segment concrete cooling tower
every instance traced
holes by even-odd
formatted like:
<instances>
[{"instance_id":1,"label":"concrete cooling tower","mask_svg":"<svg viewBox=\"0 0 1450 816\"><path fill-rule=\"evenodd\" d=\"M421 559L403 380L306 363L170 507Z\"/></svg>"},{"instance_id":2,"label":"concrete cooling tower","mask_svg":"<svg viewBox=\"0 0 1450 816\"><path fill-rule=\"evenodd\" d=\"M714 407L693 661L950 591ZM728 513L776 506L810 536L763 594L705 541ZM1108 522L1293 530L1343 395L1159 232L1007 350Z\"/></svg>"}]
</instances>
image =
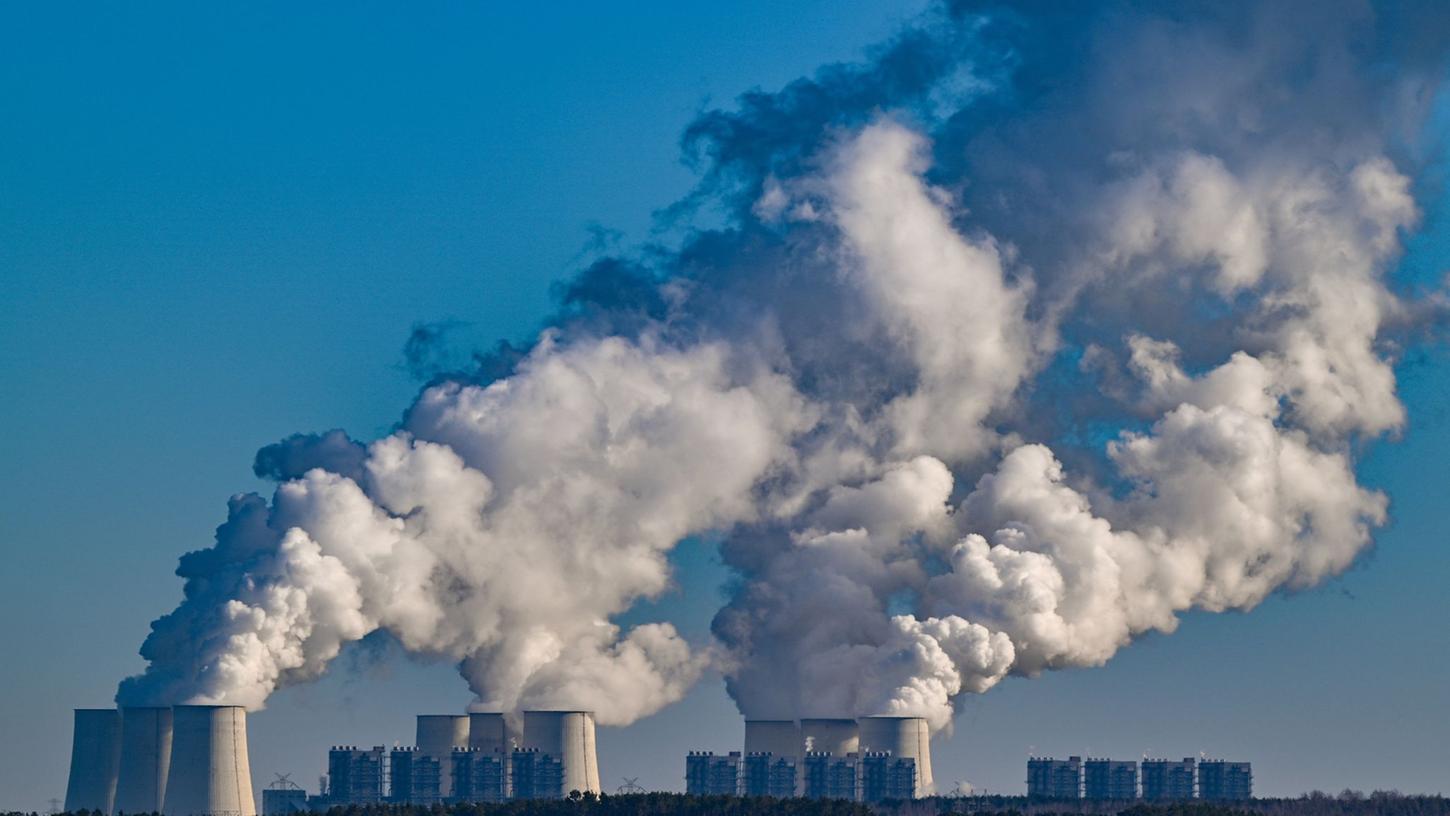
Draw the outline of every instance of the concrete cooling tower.
<instances>
[{"instance_id":1,"label":"concrete cooling tower","mask_svg":"<svg viewBox=\"0 0 1450 816\"><path fill-rule=\"evenodd\" d=\"M802 742L800 731L795 722L791 720L752 720L746 719L745 725L744 751L747 755L751 753L770 753L776 757L798 761Z\"/></svg>"},{"instance_id":2,"label":"concrete cooling tower","mask_svg":"<svg viewBox=\"0 0 1450 816\"><path fill-rule=\"evenodd\" d=\"M523 749L533 749L558 759L563 765L563 795L573 791L601 793L601 789L595 743L595 720L592 712L570 711L525 711L522 744Z\"/></svg>"},{"instance_id":3,"label":"concrete cooling tower","mask_svg":"<svg viewBox=\"0 0 1450 816\"><path fill-rule=\"evenodd\" d=\"M843 757L849 753L857 752L859 748L858 726L855 719L801 719L800 724L800 751L828 752L837 757Z\"/></svg>"},{"instance_id":4,"label":"concrete cooling tower","mask_svg":"<svg viewBox=\"0 0 1450 816\"><path fill-rule=\"evenodd\" d=\"M451 796L453 792L452 779L452 753L455 748L464 749L469 747L470 719L468 715L417 715L416 746L420 755L437 758L440 769L440 794L445 797Z\"/></svg>"},{"instance_id":5,"label":"concrete cooling tower","mask_svg":"<svg viewBox=\"0 0 1450 816\"><path fill-rule=\"evenodd\" d=\"M65 811L72 812L83 809L111 813L116 791L120 744L120 714L114 709L75 709L70 770L65 799Z\"/></svg>"},{"instance_id":6,"label":"concrete cooling tower","mask_svg":"<svg viewBox=\"0 0 1450 816\"><path fill-rule=\"evenodd\" d=\"M514 746L514 736L510 734L503 713L471 713L469 717L468 734L468 748L496 754L510 755Z\"/></svg>"},{"instance_id":7,"label":"concrete cooling tower","mask_svg":"<svg viewBox=\"0 0 1450 816\"><path fill-rule=\"evenodd\" d=\"M120 711L121 745L115 811L129 814L162 812L170 764L173 729L172 712L170 708L154 707L124 707Z\"/></svg>"},{"instance_id":8,"label":"concrete cooling tower","mask_svg":"<svg viewBox=\"0 0 1450 816\"><path fill-rule=\"evenodd\" d=\"M859 743L861 751L890 751L893 757L908 757L914 759L917 768L915 797L930 795L934 790L930 752L930 733L926 720L918 717L899 717L877 716L859 718Z\"/></svg>"},{"instance_id":9,"label":"concrete cooling tower","mask_svg":"<svg viewBox=\"0 0 1450 816\"><path fill-rule=\"evenodd\" d=\"M173 710L173 732L171 758L164 797L163 812L166 816L256 816L247 745L245 708L237 706L175 706Z\"/></svg>"}]
</instances>

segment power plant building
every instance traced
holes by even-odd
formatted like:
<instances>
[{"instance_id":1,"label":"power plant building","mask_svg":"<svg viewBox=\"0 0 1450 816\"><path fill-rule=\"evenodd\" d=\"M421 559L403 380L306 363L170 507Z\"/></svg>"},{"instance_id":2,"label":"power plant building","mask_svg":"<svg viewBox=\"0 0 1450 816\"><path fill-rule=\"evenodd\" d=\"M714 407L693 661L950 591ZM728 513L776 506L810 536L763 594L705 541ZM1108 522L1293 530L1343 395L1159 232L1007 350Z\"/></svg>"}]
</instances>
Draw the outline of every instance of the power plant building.
<instances>
[{"instance_id":1,"label":"power plant building","mask_svg":"<svg viewBox=\"0 0 1450 816\"><path fill-rule=\"evenodd\" d=\"M512 799L558 798L567 794L565 787L565 769L560 760L535 748L515 750L512 755Z\"/></svg>"},{"instance_id":2,"label":"power plant building","mask_svg":"<svg viewBox=\"0 0 1450 816\"><path fill-rule=\"evenodd\" d=\"M1163 759L1144 759L1141 768L1142 797L1146 800L1185 800L1195 798L1196 788L1196 760L1189 756L1180 762Z\"/></svg>"},{"instance_id":3,"label":"power plant building","mask_svg":"<svg viewBox=\"0 0 1450 816\"><path fill-rule=\"evenodd\" d=\"M452 775L454 790L451 800L455 802L488 803L498 803L506 801L509 795L510 759L495 751L486 751L480 748L455 749L452 758Z\"/></svg>"},{"instance_id":4,"label":"power plant building","mask_svg":"<svg viewBox=\"0 0 1450 816\"><path fill-rule=\"evenodd\" d=\"M915 759L911 757L895 757L888 751L867 751L861 755L859 762L861 773L861 801L872 803L890 800L908 800L916 797L919 788Z\"/></svg>"},{"instance_id":5,"label":"power plant building","mask_svg":"<svg viewBox=\"0 0 1450 816\"><path fill-rule=\"evenodd\" d=\"M1198 764L1198 791L1200 800L1246 800L1252 798L1252 775L1251 764L1247 762L1232 762L1220 760L1204 760Z\"/></svg>"},{"instance_id":6,"label":"power plant building","mask_svg":"<svg viewBox=\"0 0 1450 816\"><path fill-rule=\"evenodd\" d=\"M718 755L708 751L691 751L686 758L686 793L693 795L738 795L741 789L742 759L740 752L730 752L725 755Z\"/></svg>"},{"instance_id":7,"label":"power plant building","mask_svg":"<svg viewBox=\"0 0 1450 816\"><path fill-rule=\"evenodd\" d=\"M1059 760L1052 758L1030 758L1028 764L1028 796L1034 798L1061 799L1077 799L1082 797L1082 761L1080 756L1072 756L1065 760Z\"/></svg>"},{"instance_id":8,"label":"power plant building","mask_svg":"<svg viewBox=\"0 0 1450 816\"><path fill-rule=\"evenodd\" d=\"M1138 762L1088 758L1083 766L1084 788L1084 798L1095 800L1121 800L1136 799L1138 795Z\"/></svg>"},{"instance_id":9,"label":"power plant building","mask_svg":"<svg viewBox=\"0 0 1450 816\"><path fill-rule=\"evenodd\" d=\"M469 748L469 733L470 719L468 715L418 715L416 719L416 739L414 744L422 755L434 758L438 762L440 771L440 793L446 799L452 795L452 763L451 758L454 748Z\"/></svg>"},{"instance_id":10,"label":"power plant building","mask_svg":"<svg viewBox=\"0 0 1450 816\"><path fill-rule=\"evenodd\" d=\"M806 798L821 799L842 799L856 801L860 800L859 779L859 756L854 752L841 757L829 752L810 751L806 753L803 763L803 794Z\"/></svg>"},{"instance_id":11,"label":"power plant building","mask_svg":"<svg viewBox=\"0 0 1450 816\"><path fill-rule=\"evenodd\" d=\"M561 765L562 777L560 792L556 794L538 794L565 796L573 791L599 793L601 789L595 742L595 722L593 712L577 711L525 711L521 746L527 751L535 751ZM515 752L514 757L517 762L519 752Z\"/></svg>"},{"instance_id":12,"label":"power plant building","mask_svg":"<svg viewBox=\"0 0 1450 816\"><path fill-rule=\"evenodd\" d=\"M770 752L753 752L746 755L743 760L742 769L741 791L744 796L767 796L777 798L795 797L798 771L794 758L778 757Z\"/></svg>"},{"instance_id":13,"label":"power plant building","mask_svg":"<svg viewBox=\"0 0 1450 816\"><path fill-rule=\"evenodd\" d=\"M412 747L393 749L390 756L388 801L395 804L407 804L429 806L442 803L440 766L436 758L422 754Z\"/></svg>"},{"instance_id":14,"label":"power plant building","mask_svg":"<svg viewBox=\"0 0 1450 816\"><path fill-rule=\"evenodd\" d=\"M355 746L334 746L328 753L329 802L334 805L368 805L382 803L386 752L384 747L376 746L370 749L360 749Z\"/></svg>"},{"instance_id":15,"label":"power plant building","mask_svg":"<svg viewBox=\"0 0 1450 816\"><path fill-rule=\"evenodd\" d=\"M912 759L914 783L911 795L904 797L895 796L890 798L917 798L931 794L934 789L930 751L930 730L925 718L876 716L859 718L859 750L864 754L868 752L888 752L897 760Z\"/></svg>"}]
</instances>

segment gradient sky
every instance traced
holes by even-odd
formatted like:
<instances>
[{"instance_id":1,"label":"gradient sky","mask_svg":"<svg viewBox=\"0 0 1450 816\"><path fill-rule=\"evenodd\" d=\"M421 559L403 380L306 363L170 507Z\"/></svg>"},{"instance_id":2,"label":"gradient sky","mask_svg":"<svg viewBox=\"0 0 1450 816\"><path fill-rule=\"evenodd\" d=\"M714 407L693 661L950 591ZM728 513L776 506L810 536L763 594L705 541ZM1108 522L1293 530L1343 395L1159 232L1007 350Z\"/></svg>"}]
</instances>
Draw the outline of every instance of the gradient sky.
<instances>
[{"instance_id":1,"label":"gradient sky","mask_svg":"<svg viewBox=\"0 0 1450 816\"><path fill-rule=\"evenodd\" d=\"M118 679L143 667L136 651L151 621L180 598L176 556L209 544L231 493L269 488L250 474L255 449L294 432L343 427L360 439L386 432L418 389L401 367L401 347L415 321L460 320L482 337L528 338L551 307L549 284L576 269L595 224L647 239L653 211L687 192L693 177L678 161L677 136L697 111L752 87L773 89L827 61L855 58L923 5L849 2L751 3L646 3L419 11L350 5L217 11L186 4L12 6L0 13L0 416L0 622L0 809L43 809L64 791L72 707L108 705ZM1438 348L1411 352L1398 370L1410 421L1402 439L1368 451L1361 477L1391 495L1393 520L1373 551L1343 577L1298 596L1276 596L1250 614L1188 614L1178 634L1144 638L1105 667L1010 681L966 705L953 734L934 745L937 778L1006 793L1022 792L1027 754L1214 755L1255 762L1257 792L1268 795L1351 788L1450 793L1450 556L1445 525L1450 447L1450 356ZM258 786L285 772L314 789L329 745L410 743L414 713L461 711L472 697L449 664L421 665L385 647L351 649L322 682L279 692L251 721L252 766ZM599 733L606 790L633 776L649 788L680 789L686 749L737 749L744 729L718 678L707 679L682 703L629 727ZM676 552L680 590L628 619L672 618L689 638L703 640L727 575L708 544L689 543ZM1426 202L1426 223L1404 263L1427 281L1450 267L1450 199ZM1450 121L1442 112L1430 137L1444 142Z\"/></svg>"}]
</instances>

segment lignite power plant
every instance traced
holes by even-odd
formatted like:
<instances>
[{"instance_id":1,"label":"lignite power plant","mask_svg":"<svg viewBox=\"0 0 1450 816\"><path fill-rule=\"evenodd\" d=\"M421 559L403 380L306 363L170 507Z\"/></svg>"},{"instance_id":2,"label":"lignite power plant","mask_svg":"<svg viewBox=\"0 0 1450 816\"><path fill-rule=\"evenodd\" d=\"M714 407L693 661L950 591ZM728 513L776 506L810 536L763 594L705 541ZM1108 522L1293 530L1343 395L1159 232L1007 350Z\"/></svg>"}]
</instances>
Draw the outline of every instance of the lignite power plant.
<instances>
[{"instance_id":1,"label":"lignite power plant","mask_svg":"<svg viewBox=\"0 0 1450 816\"><path fill-rule=\"evenodd\" d=\"M141 813L158 812L171 816L192 816L202 814L249 816L256 814L247 747L246 712L241 706L185 706L166 708L76 709L71 766L65 802L65 810Z\"/></svg>"},{"instance_id":2,"label":"lignite power plant","mask_svg":"<svg viewBox=\"0 0 1450 816\"><path fill-rule=\"evenodd\" d=\"M876 716L854 719L746 720L744 752L733 751L722 755L694 750L686 758L686 792L695 794L849 799L868 802L918 798L933 791L929 728L924 718L900 716Z\"/></svg>"},{"instance_id":3,"label":"lignite power plant","mask_svg":"<svg viewBox=\"0 0 1450 816\"><path fill-rule=\"evenodd\" d=\"M244 707L188 705L166 708L76 709L71 764L65 802L66 811L90 810L106 814L159 812L168 816L254 816L258 813L252 787ZM503 796L558 797L573 791L601 793L592 711L525 711L522 716L522 733L515 733L502 713L417 716L416 747L410 750L418 765L435 768L434 795L443 800L453 799L455 790L472 790L465 779L455 786L454 769L493 760L503 771ZM459 763L460 756L479 762ZM518 789L510 783L518 773Z\"/></svg>"}]
</instances>

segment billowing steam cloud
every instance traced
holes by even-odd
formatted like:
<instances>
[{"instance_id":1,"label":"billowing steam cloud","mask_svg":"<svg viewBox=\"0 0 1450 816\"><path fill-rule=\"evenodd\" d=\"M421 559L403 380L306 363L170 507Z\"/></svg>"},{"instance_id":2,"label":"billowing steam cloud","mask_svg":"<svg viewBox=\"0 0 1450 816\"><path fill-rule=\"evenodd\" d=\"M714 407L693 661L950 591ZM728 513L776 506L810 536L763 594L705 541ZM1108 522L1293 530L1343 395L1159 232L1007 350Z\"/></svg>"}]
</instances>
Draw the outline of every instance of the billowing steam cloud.
<instances>
[{"instance_id":1,"label":"billowing steam cloud","mask_svg":"<svg viewBox=\"0 0 1450 816\"><path fill-rule=\"evenodd\" d=\"M713 206L727 226L689 233L676 253L599 260L566 292L564 312L526 353L504 345L473 372L437 377L392 435L365 446L339 432L292 438L259 452L256 471L280 482L273 500L237 496L212 548L184 556L185 602L152 626L145 673L122 683L122 701L263 703L273 689L318 677L345 645L381 628L412 652L455 659L484 707L592 707L603 723L624 724L677 700L713 659L748 717L918 714L946 728L959 694L985 691L1008 674L1101 664L1140 633L1173 630L1183 610L1250 609L1276 590L1307 588L1349 567L1387 517L1387 497L1356 484L1352 451L1403 426L1392 366L1397 339L1420 308L1385 281L1419 215L1409 178L1426 160L1418 135L1445 66L1439 9L1330 2L1256 9L1193 3L1169 10L1083 4L943 4L871 56L699 118L684 137L703 181L676 213ZM670 587L669 551L684 536L720 534L724 558L743 580L714 623L716 644L689 646L667 622L622 629L610 619Z\"/></svg>"}]
</instances>

